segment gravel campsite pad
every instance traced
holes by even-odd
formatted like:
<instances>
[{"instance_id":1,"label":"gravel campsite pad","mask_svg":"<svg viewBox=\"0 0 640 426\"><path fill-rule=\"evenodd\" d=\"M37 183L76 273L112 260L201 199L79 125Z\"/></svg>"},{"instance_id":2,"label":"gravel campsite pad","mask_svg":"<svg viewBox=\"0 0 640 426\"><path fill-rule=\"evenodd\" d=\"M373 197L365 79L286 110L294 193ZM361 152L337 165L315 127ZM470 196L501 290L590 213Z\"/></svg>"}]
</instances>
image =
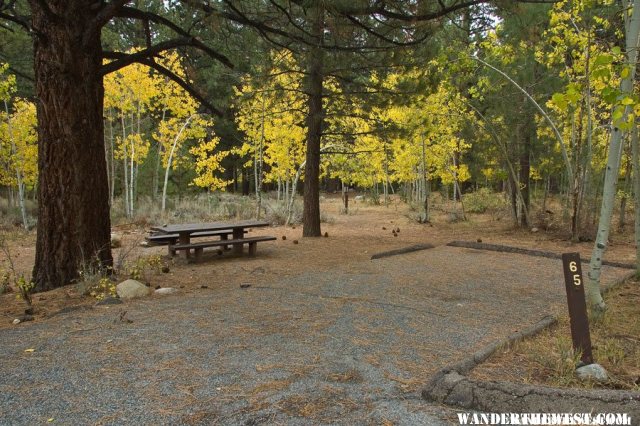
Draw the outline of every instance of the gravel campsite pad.
<instances>
[{"instance_id":1,"label":"gravel campsite pad","mask_svg":"<svg viewBox=\"0 0 640 426\"><path fill-rule=\"evenodd\" d=\"M245 287L212 278L206 290L146 299L57 315L45 322L0 330L0 424L195 424L248 424L265 423L314 424L329 423L360 424L449 424L455 421L455 411L420 400L419 389L435 371L564 307L564 290L560 260L443 246L377 260L361 261L281 276L256 268L247 274ZM603 268L603 279L609 283L629 273L627 269ZM207 282L206 268L196 264L201 269L201 279Z\"/></svg>"}]
</instances>

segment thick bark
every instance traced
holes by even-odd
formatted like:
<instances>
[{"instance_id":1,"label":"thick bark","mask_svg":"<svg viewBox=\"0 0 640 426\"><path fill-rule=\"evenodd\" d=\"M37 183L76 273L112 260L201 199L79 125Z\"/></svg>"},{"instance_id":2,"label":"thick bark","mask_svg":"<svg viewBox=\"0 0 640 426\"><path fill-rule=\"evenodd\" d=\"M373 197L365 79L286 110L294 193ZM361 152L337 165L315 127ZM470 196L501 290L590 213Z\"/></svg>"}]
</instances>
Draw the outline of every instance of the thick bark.
<instances>
[{"instance_id":1,"label":"thick bark","mask_svg":"<svg viewBox=\"0 0 640 426\"><path fill-rule=\"evenodd\" d=\"M307 85L308 105L308 113L307 122L308 126L304 184L303 237L321 237L319 194L320 152L323 117L322 95L323 83L323 52L320 46L324 27L324 10L322 4L318 3L311 11L313 21L312 34L317 40L317 46L309 49Z\"/></svg>"},{"instance_id":2,"label":"thick bark","mask_svg":"<svg viewBox=\"0 0 640 426\"><path fill-rule=\"evenodd\" d=\"M61 1L30 1L33 27L39 35L34 44L34 61L36 88L38 102L38 169L39 173L37 238L35 264L32 275L38 292L69 284L76 278L80 267L87 264L104 267L111 266L109 197L104 148L103 119L103 89L100 71L101 59L100 29L93 21L97 12L79 0ZM51 11L58 16L52 19Z\"/></svg>"}]
</instances>

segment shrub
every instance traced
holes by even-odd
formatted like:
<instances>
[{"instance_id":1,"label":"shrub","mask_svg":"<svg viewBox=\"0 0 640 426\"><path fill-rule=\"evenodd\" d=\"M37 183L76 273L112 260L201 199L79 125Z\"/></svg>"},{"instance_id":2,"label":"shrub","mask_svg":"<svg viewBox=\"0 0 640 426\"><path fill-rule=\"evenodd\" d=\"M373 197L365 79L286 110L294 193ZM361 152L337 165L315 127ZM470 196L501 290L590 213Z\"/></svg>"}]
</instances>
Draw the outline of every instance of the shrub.
<instances>
[{"instance_id":1,"label":"shrub","mask_svg":"<svg viewBox=\"0 0 640 426\"><path fill-rule=\"evenodd\" d=\"M468 194L463 194L463 199L465 207L465 211L471 213L484 213L488 211L494 212L503 208L506 206L506 202L501 194L493 192L487 188L481 188L476 191Z\"/></svg>"}]
</instances>

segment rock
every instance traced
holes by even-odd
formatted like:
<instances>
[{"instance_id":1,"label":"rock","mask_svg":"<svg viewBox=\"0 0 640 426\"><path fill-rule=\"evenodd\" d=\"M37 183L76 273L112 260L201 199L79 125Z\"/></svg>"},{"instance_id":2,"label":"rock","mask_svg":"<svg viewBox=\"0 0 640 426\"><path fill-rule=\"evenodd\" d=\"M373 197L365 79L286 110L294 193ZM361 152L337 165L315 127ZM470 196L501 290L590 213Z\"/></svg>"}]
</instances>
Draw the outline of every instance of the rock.
<instances>
[{"instance_id":1,"label":"rock","mask_svg":"<svg viewBox=\"0 0 640 426\"><path fill-rule=\"evenodd\" d=\"M143 241L139 243L139 246L144 247L150 247L150 245L147 241Z\"/></svg>"},{"instance_id":2,"label":"rock","mask_svg":"<svg viewBox=\"0 0 640 426\"><path fill-rule=\"evenodd\" d=\"M34 319L35 318L31 315L30 315L24 314L26 315L22 315L12 321L12 324L16 325L22 323L22 322L33 321Z\"/></svg>"},{"instance_id":3,"label":"rock","mask_svg":"<svg viewBox=\"0 0 640 426\"><path fill-rule=\"evenodd\" d=\"M534 228L531 228L531 232L534 233L540 232L538 231L540 230L536 227L532 227Z\"/></svg>"},{"instance_id":4,"label":"rock","mask_svg":"<svg viewBox=\"0 0 640 426\"><path fill-rule=\"evenodd\" d=\"M160 288L154 291L154 294L161 295L169 295L175 293L179 291L175 288L169 287L165 287L167 288Z\"/></svg>"},{"instance_id":5,"label":"rock","mask_svg":"<svg viewBox=\"0 0 640 426\"><path fill-rule=\"evenodd\" d=\"M355 196L354 200L357 201L362 201L366 198L362 195L357 195L359 196Z\"/></svg>"},{"instance_id":6,"label":"rock","mask_svg":"<svg viewBox=\"0 0 640 426\"><path fill-rule=\"evenodd\" d=\"M293 244L298 244L298 240L293 240Z\"/></svg>"},{"instance_id":7,"label":"rock","mask_svg":"<svg viewBox=\"0 0 640 426\"><path fill-rule=\"evenodd\" d=\"M129 299L146 296L150 294L150 289L144 284L136 280L129 279L120 283L116 287L116 293L120 299Z\"/></svg>"},{"instance_id":8,"label":"rock","mask_svg":"<svg viewBox=\"0 0 640 426\"><path fill-rule=\"evenodd\" d=\"M240 285L240 288L245 289L251 287L251 284L245 283L244 283Z\"/></svg>"},{"instance_id":9,"label":"rock","mask_svg":"<svg viewBox=\"0 0 640 426\"><path fill-rule=\"evenodd\" d=\"M169 273L170 271L170 270L169 266L164 265L161 269L161 272L164 273Z\"/></svg>"},{"instance_id":10,"label":"rock","mask_svg":"<svg viewBox=\"0 0 640 426\"><path fill-rule=\"evenodd\" d=\"M111 233L111 248L118 248L122 246L122 244L121 237L118 235L114 233Z\"/></svg>"},{"instance_id":11,"label":"rock","mask_svg":"<svg viewBox=\"0 0 640 426\"><path fill-rule=\"evenodd\" d=\"M608 374L604 368L600 365L596 363L583 366L576 369L576 374L580 380L594 380L600 382L608 381Z\"/></svg>"},{"instance_id":12,"label":"rock","mask_svg":"<svg viewBox=\"0 0 640 426\"><path fill-rule=\"evenodd\" d=\"M124 303L119 299L114 297L105 297L104 299L97 302L95 306L100 306L113 305L120 304Z\"/></svg>"},{"instance_id":13,"label":"rock","mask_svg":"<svg viewBox=\"0 0 640 426\"><path fill-rule=\"evenodd\" d=\"M324 235L325 239L326 238L329 236L328 232L325 232Z\"/></svg>"},{"instance_id":14,"label":"rock","mask_svg":"<svg viewBox=\"0 0 640 426\"><path fill-rule=\"evenodd\" d=\"M286 236L284 234L282 237L282 240L286 240Z\"/></svg>"}]
</instances>

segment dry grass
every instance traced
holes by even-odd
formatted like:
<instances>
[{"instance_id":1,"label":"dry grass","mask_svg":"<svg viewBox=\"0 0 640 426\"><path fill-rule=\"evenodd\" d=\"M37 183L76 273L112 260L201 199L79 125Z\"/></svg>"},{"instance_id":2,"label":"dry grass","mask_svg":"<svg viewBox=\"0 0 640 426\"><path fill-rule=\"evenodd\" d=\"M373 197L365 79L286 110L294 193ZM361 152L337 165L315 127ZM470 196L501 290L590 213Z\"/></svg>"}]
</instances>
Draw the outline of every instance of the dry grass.
<instances>
[{"instance_id":1,"label":"dry grass","mask_svg":"<svg viewBox=\"0 0 640 426\"><path fill-rule=\"evenodd\" d=\"M355 369L351 369L342 372L338 372L332 373L327 375L326 380L333 382L340 383L359 383L363 381L363 378L359 371Z\"/></svg>"},{"instance_id":2,"label":"dry grass","mask_svg":"<svg viewBox=\"0 0 640 426\"><path fill-rule=\"evenodd\" d=\"M577 379L574 372L579 356L572 348L568 315L560 317L557 325L530 339L525 340L503 349L473 371L472 375L478 379L492 380L496 378L507 380L563 387L597 388L608 388L640 391L640 319L640 286L638 281L629 281L607 293L605 297L608 308L603 320L590 324L591 337L595 361L602 365L608 372L611 379L608 383L584 382Z\"/></svg>"},{"instance_id":3,"label":"dry grass","mask_svg":"<svg viewBox=\"0 0 640 426\"><path fill-rule=\"evenodd\" d=\"M278 408L283 412L290 416L307 418L319 422L326 422L337 421L345 411L347 412L359 410L363 406L347 396L345 390L331 386L323 386L316 395L310 397L305 395L293 395L283 399L278 402Z\"/></svg>"}]
</instances>

